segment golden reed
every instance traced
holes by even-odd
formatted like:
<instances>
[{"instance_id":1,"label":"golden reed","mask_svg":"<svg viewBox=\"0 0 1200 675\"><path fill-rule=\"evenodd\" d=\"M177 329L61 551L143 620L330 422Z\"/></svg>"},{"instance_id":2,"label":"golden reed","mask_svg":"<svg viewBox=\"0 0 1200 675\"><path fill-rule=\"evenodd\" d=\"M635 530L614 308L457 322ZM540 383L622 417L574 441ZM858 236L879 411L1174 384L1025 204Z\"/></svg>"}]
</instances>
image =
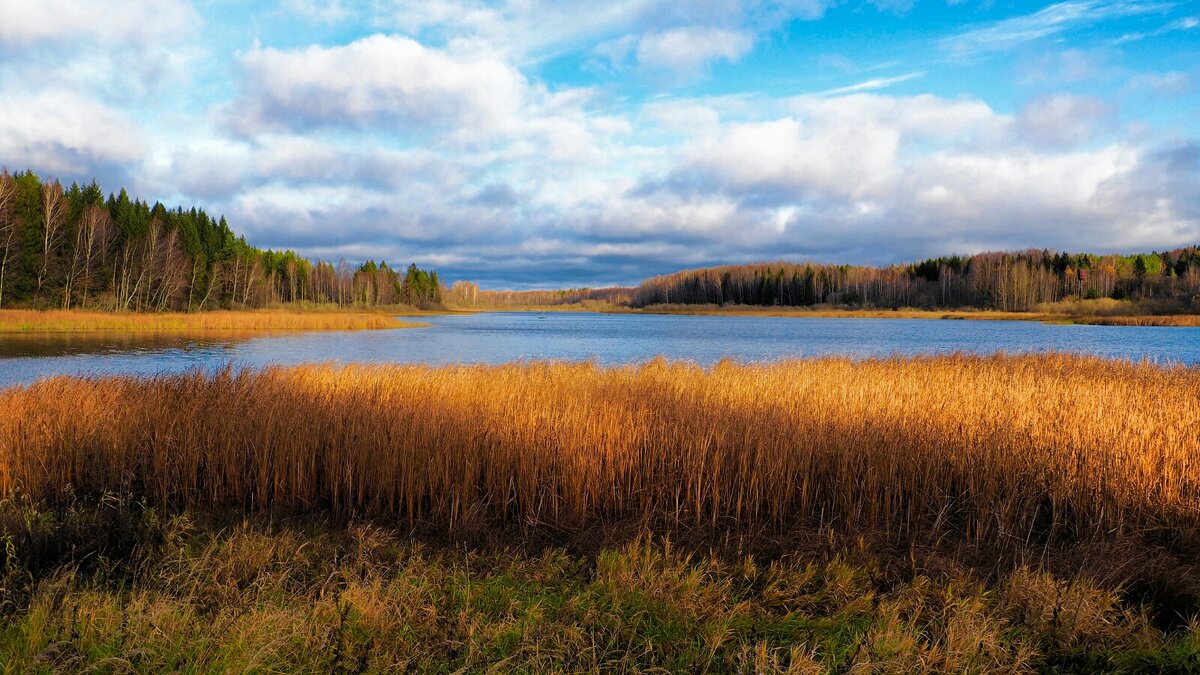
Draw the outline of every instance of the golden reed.
<instances>
[{"instance_id":1,"label":"golden reed","mask_svg":"<svg viewBox=\"0 0 1200 675\"><path fill-rule=\"evenodd\" d=\"M0 332L153 332L160 333L310 331L379 329L411 327L417 324L403 322L388 314L364 312L342 311L256 310L181 313L124 313L72 310L11 310L0 310Z\"/></svg>"},{"instance_id":2,"label":"golden reed","mask_svg":"<svg viewBox=\"0 0 1200 675\"><path fill-rule=\"evenodd\" d=\"M499 521L565 527L622 519L705 527L863 527L910 538L950 535L980 544L1144 535L1191 547L1200 531L1200 370L1061 355L975 357L960 355L856 361L832 357L764 365L720 364L710 369L664 361L610 368L589 364L532 363L497 366L313 366L151 378L58 378L0 392L0 491L49 500L69 489L75 494L131 493L162 506L306 510L379 515L448 526Z\"/></svg>"}]
</instances>

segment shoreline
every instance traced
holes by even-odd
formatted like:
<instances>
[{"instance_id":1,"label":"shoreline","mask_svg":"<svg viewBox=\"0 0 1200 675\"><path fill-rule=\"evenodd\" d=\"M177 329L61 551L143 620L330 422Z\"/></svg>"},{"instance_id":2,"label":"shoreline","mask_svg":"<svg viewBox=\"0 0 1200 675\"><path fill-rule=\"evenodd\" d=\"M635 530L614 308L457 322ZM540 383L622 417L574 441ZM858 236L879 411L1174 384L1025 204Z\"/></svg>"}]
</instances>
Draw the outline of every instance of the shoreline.
<instances>
[{"instance_id":1,"label":"shoreline","mask_svg":"<svg viewBox=\"0 0 1200 675\"><path fill-rule=\"evenodd\" d=\"M355 310L296 308L194 312L147 313L76 310L0 309L0 338L6 335L133 334L158 335L276 333L372 330L429 327L420 317L512 312L545 314L554 313L583 313L676 316L726 316L807 319L872 319L1022 321L1048 324L1129 327L1200 327L1200 314L1114 314L1034 312L1015 312L988 310L861 309L692 305L652 305L647 307L560 305L556 306L480 307L450 307L438 310L415 310L410 308Z\"/></svg>"},{"instance_id":2,"label":"shoreline","mask_svg":"<svg viewBox=\"0 0 1200 675\"><path fill-rule=\"evenodd\" d=\"M188 313L177 312L163 313L110 312L86 310L0 309L0 338L6 335L75 335L130 334L163 335L311 332L395 329L426 327L426 323L402 320L398 317L433 315L433 312L418 314L400 310L396 312L307 310L303 309L230 310Z\"/></svg>"},{"instance_id":3,"label":"shoreline","mask_svg":"<svg viewBox=\"0 0 1200 675\"><path fill-rule=\"evenodd\" d=\"M517 307L455 308L450 313L465 313L469 314L493 312L556 313L587 312L605 314L625 314L699 316L744 316L772 318L822 319L827 318L950 320L1017 321L1037 322L1049 324L1160 327L1200 327L1200 314L1133 314L1125 315L1079 314L1064 314L1044 312L1010 312L993 310L851 309L818 309L779 307L688 305L654 305L642 308L616 306L600 307L586 307L564 306L540 307L523 306Z\"/></svg>"}]
</instances>

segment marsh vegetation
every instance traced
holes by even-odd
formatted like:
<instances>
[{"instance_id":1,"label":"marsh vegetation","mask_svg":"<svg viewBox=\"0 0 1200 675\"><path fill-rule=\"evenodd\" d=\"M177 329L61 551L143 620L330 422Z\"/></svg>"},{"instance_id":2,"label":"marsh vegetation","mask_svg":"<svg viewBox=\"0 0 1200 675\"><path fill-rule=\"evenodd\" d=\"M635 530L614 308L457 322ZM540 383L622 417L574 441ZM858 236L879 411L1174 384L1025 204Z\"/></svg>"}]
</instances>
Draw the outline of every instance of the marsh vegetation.
<instances>
[{"instance_id":1,"label":"marsh vegetation","mask_svg":"<svg viewBox=\"0 0 1200 675\"><path fill-rule=\"evenodd\" d=\"M45 311L21 310L0 310L0 333L155 333L264 332L350 330L363 330L412 327L420 324L397 319L394 315L374 312L273 310L208 312L202 313L134 313L90 312L77 310Z\"/></svg>"},{"instance_id":2,"label":"marsh vegetation","mask_svg":"<svg viewBox=\"0 0 1200 675\"><path fill-rule=\"evenodd\" d=\"M0 392L0 488L6 495L6 649L15 663L94 663L103 658L132 659L150 670L179 659L240 667L259 657L284 669L421 666L604 669L930 668L961 671L1063 667L1111 669L1196 666L1200 604L1200 374L1195 369L1057 355L804 360L765 365L718 364L710 369L663 361L619 367L554 362L485 366L312 366L146 378L56 378ZM130 656L141 635L155 646Z\"/></svg>"}]
</instances>

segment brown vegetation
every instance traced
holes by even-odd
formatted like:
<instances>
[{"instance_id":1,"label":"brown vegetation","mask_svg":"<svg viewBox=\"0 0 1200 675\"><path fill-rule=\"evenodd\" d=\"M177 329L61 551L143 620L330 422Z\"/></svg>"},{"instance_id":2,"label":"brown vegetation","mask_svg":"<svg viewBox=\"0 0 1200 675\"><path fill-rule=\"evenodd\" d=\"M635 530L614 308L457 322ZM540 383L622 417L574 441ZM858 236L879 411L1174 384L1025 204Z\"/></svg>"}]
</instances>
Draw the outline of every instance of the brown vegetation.
<instances>
[{"instance_id":1,"label":"brown vegetation","mask_svg":"<svg viewBox=\"0 0 1200 675\"><path fill-rule=\"evenodd\" d=\"M1108 316L1080 317L1072 319L1075 323L1093 325L1120 326L1196 327L1200 327L1200 315L1192 314L1188 315L1152 315L1130 316Z\"/></svg>"},{"instance_id":2,"label":"brown vegetation","mask_svg":"<svg viewBox=\"0 0 1200 675\"><path fill-rule=\"evenodd\" d=\"M146 332L167 333L313 331L379 329L412 327L420 325L401 321L389 314L365 312L276 310L240 311L216 311L200 313L135 313L93 312L74 310L47 311L29 310L0 310L0 334L18 332Z\"/></svg>"},{"instance_id":3,"label":"brown vegetation","mask_svg":"<svg viewBox=\"0 0 1200 675\"><path fill-rule=\"evenodd\" d=\"M1028 321L1116 326L1165 326L1188 327L1200 326L1200 314L1152 314L1137 304L1110 300L1044 304L1029 312L1009 312L973 309L939 310L909 308L887 309L850 308L823 305L800 307L737 305L715 305L657 304L636 309L628 308L610 308L599 310L614 313L632 313L800 318L940 319L957 320Z\"/></svg>"},{"instance_id":4,"label":"brown vegetation","mask_svg":"<svg viewBox=\"0 0 1200 675\"><path fill-rule=\"evenodd\" d=\"M0 658L14 670L103 668L304 671L484 670L838 672L1193 671L1200 666L1200 370L1062 355L849 360L834 357L766 365L719 364L711 369L664 362L609 368L586 364L516 364L501 366L315 366L149 378L56 378L0 392Z\"/></svg>"},{"instance_id":5,"label":"brown vegetation","mask_svg":"<svg viewBox=\"0 0 1200 675\"><path fill-rule=\"evenodd\" d=\"M968 309L952 310L933 310L909 308L887 309L850 308L823 305L804 307L737 305L714 305L656 304L637 309L611 310L616 312L625 311L636 313L691 315L784 317L791 318L830 318L957 319L1035 321L1053 320L1063 318L1039 313Z\"/></svg>"},{"instance_id":6,"label":"brown vegetation","mask_svg":"<svg viewBox=\"0 0 1200 675\"><path fill-rule=\"evenodd\" d=\"M155 504L183 507L222 506L383 514L455 528L501 521L566 528L619 519L711 528L829 526L885 532L900 539L929 540L948 535L975 544L1135 537L1195 547L1200 528L1200 372L1048 354L1016 357L938 357L857 361L831 358L767 365L721 364L710 370L663 362L614 368L583 364L431 367L415 366L270 368L265 371L152 378L54 379L0 393L0 490L48 500L68 486L84 494L139 493Z\"/></svg>"}]
</instances>

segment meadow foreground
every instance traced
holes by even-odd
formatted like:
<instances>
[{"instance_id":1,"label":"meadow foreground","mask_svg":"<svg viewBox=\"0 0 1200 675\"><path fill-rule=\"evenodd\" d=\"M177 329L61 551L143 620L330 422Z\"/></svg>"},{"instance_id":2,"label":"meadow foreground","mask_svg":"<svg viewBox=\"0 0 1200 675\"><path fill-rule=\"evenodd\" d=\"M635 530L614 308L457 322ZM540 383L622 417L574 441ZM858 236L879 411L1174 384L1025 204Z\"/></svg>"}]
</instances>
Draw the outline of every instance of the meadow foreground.
<instances>
[{"instance_id":1,"label":"meadow foreground","mask_svg":"<svg viewBox=\"0 0 1200 675\"><path fill-rule=\"evenodd\" d=\"M178 667L297 670L420 668L620 670L648 668L742 670L1123 670L1200 668L1200 372L1187 368L1046 355L852 360L833 358L755 365L720 364L711 369L668 362L609 368L588 365L305 367L151 378L54 379L0 392L0 490L4 492L5 593L0 659L21 668L125 664L144 670Z\"/></svg>"}]
</instances>

